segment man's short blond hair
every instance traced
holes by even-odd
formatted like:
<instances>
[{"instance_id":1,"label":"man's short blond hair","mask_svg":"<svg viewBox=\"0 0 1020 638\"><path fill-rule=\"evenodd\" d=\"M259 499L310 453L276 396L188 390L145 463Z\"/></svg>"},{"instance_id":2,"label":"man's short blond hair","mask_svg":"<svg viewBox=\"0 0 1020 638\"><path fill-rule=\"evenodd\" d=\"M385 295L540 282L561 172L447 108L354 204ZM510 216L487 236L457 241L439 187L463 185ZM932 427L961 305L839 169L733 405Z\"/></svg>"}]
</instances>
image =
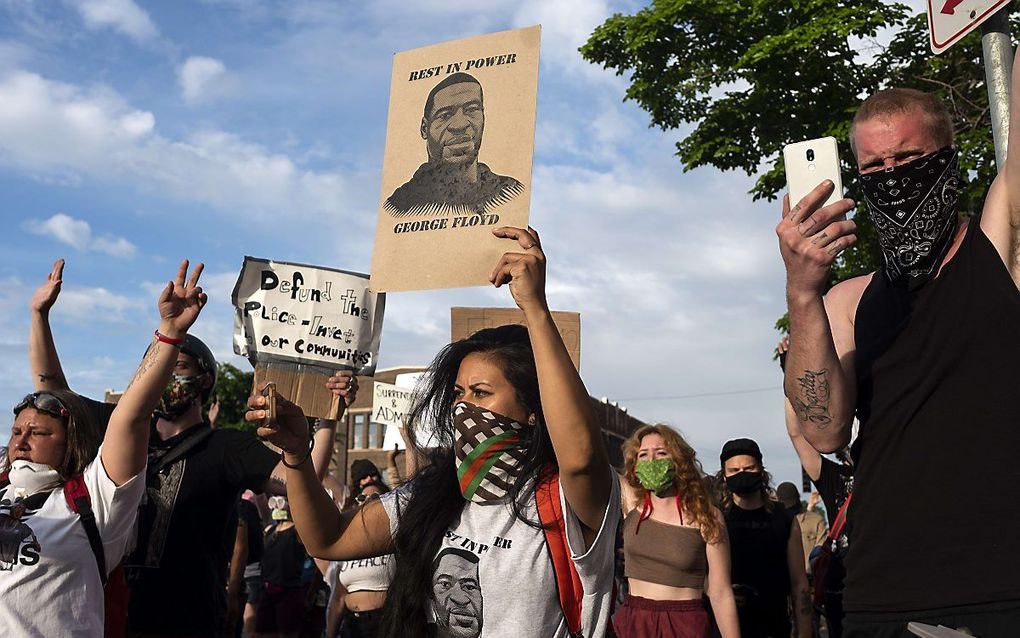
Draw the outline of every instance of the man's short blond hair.
<instances>
[{"instance_id":1,"label":"man's short blond hair","mask_svg":"<svg viewBox=\"0 0 1020 638\"><path fill-rule=\"evenodd\" d=\"M940 148L953 145L954 139L954 131L951 116L942 101L932 94L914 89L902 88L894 88L877 92L866 99L858 109L852 122L849 134L850 145L855 157L857 152L855 137L856 128L859 123L876 118L887 117L891 115L912 112L917 112L922 116L924 124Z\"/></svg>"}]
</instances>

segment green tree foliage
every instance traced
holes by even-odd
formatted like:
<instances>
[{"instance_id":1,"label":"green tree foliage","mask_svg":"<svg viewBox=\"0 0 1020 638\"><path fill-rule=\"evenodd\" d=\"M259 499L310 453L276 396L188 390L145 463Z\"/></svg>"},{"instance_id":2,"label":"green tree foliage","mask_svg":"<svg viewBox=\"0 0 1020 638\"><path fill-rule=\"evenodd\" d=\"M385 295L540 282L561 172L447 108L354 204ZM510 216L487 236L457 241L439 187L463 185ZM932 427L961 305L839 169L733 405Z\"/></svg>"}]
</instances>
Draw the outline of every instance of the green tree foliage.
<instances>
[{"instance_id":1,"label":"green tree foliage","mask_svg":"<svg viewBox=\"0 0 1020 638\"><path fill-rule=\"evenodd\" d=\"M252 390L254 377L254 372L250 371L246 372L228 363L217 363L218 373L215 393L220 405L219 414L217 420L217 427L240 429L254 432L257 427L253 424L249 424L244 421L244 415L247 409L247 402Z\"/></svg>"},{"instance_id":2,"label":"green tree foliage","mask_svg":"<svg viewBox=\"0 0 1020 638\"><path fill-rule=\"evenodd\" d=\"M969 179L960 208L970 213L978 208L994 174L994 154L978 32L973 33L940 57L930 54L925 14L911 16L908 6L876 0L657 0L633 15L616 14L595 30L580 52L587 60L631 77L625 99L634 101L650 114L651 124L664 130L682 130L676 149L685 171L705 165L758 177L750 193L753 199L774 200L786 186L780 150L790 142L830 135L839 139L847 195L860 202L851 154L848 142L849 124L861 100L879 89L897 86L917 88L938 94L950 107L961 152L961 168ZM867 214L857 218L859 241L834 266L832 283L874 270L881 259ZM874 39L882 28L892 28L896 34L891 44L882 48Z\"/></svg>"}]
</instances>

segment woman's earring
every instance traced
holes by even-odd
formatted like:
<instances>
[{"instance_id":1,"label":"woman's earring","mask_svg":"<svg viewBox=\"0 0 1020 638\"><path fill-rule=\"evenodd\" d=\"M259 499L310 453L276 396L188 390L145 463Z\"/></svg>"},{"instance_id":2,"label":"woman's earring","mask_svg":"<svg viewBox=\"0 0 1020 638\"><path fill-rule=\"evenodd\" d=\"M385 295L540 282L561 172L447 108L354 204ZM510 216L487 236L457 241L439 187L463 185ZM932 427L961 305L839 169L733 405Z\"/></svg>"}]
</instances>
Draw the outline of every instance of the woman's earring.
<instances>
[{"instance_id":1,"label":"woman's earring","mask_svg":"<svg viewBox=\"0 0 1020 638\"><path fill-rule=\"evenodd\" d=\"M528 421L528 425L531 426L535 426L537 422L536 415L533 413L529 416Z\"/></svg>"}]
</instances>

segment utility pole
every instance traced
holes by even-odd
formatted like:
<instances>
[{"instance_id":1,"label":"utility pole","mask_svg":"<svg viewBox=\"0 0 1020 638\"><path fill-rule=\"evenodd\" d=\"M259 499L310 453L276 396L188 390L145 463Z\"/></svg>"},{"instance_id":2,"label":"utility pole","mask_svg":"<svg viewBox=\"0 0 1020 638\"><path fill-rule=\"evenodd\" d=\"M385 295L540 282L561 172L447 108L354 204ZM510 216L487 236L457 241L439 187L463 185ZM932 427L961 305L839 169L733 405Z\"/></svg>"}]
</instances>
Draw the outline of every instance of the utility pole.
<instances>
[{"instance_id":1,"label":"utility pole","mask_svg":"<svg viewBox=\"0 0 1020 638\"><path fill-rule=\"evenodd\" d=\"M1014 55L1008 19L1012 4L1008 4L981 25L983 57L988 95L997 169L1001 170L1006 159L1009 128L1009 106L1011 75Z\"/></svg>"}]
</instances>

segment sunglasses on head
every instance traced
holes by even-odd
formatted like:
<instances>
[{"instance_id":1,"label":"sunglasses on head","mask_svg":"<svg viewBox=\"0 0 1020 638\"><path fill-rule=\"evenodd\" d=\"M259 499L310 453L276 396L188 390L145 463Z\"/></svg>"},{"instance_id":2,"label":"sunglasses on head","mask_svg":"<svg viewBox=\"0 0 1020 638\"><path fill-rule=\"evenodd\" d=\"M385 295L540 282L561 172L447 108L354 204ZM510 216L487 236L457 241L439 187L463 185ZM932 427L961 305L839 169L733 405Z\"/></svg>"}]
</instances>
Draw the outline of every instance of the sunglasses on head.
<instances>
[{"instance_id":1,"label":"sunglasses on head","mask_svg":"<svg viewBox=\"0 0 1020 638\"><path fill-rule=\"evenodd\" d=\"M359 494L354 497L354 501L361 506L369 500L374 499L378 499L380 495L377 493L373 493L371 494Z\"/></svg>"},{"instance_id":2,"label":"sunglasses on head","mask_svg":"<svg viewBox=\"0 0 1020 638\"><path fill-rule=\"evenodd\" d=\"M64 404L55 396L46 392L36 392L26 396L15 406L13 411L16 417L24 408L32 407L39 411L55 417L66 419L70 417L70 412Z\"/></svg>"}]
</instances>

